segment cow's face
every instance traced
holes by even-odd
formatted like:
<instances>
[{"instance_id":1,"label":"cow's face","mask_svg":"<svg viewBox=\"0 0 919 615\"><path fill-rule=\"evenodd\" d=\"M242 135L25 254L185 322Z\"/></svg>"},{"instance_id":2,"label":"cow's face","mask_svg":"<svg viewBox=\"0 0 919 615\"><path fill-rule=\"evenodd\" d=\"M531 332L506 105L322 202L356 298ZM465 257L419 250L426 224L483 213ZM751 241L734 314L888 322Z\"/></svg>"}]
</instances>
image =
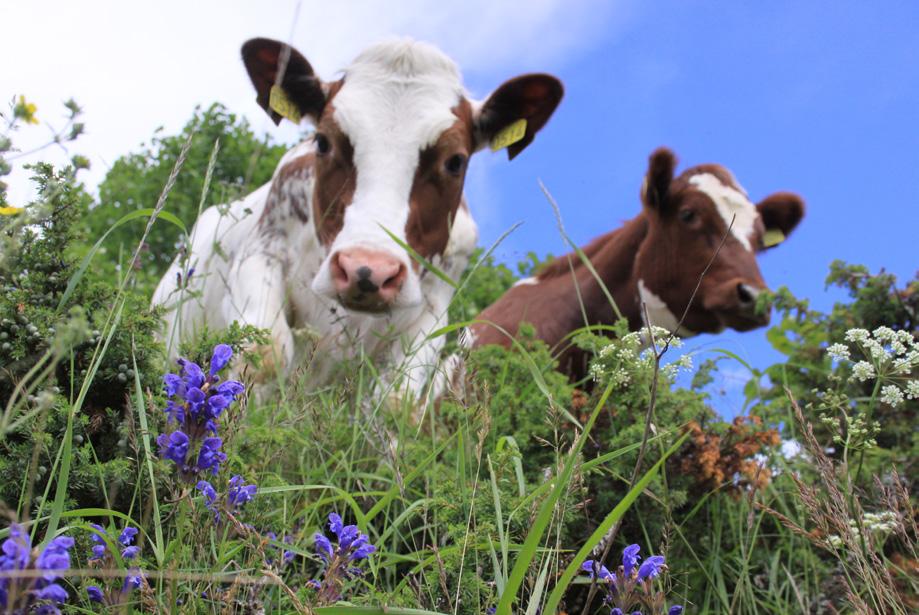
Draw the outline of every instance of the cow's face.
<instances>
[{"instance_id":1,"label":"cow's face","mask_svg":"<svg viewBox=\"0 0 919 615\"><path fill-rule=\"evenodd\" d=\"M681 330L685 334L718 331L726 327L744 331L768 324L769 313L756 313L756 297L766 286L757 264L757 254L790 234L804 215L804 204L799 196L789 193L775 193L754 206L729 170L719 165L709 164L692 167L674 179L676 157L668 149L660 148L652 154L642 189L642 199L648 223L647 238L642 244L635 263L639 295L646 306L652 322L674 330L698 284L698 288Z\"/></svg>"},{"instance_id":2,"label":"cow's face","mask_svg":"<svg viewBox=\"0 0 919 615\"><path fill-rule=\"evenodd\" d=\"M307 60L295 50L277 41L256 38L243 45L243 57L258 94L258 100L277 122L281 118L269 105L271 86L278 84L303 116L311 119L316 129L312 138L312 218L319 243L324 247L324 259L311 285L315 292L333 298L349 309L375 313L420 305L423 269L404 247L436 264L455 255L466 255L474 248L477 232L461 196L469 157L509 126L526 119L524 135L507 148L511 159L526 147L550 117L563 95L560 81L546 74L525 75L504 83L485 102L473 102L467 98L454 62L429 45L408 41L385 42L362 53L336 82L323 83L315 76Z\"/></svg>"}]
</instances>

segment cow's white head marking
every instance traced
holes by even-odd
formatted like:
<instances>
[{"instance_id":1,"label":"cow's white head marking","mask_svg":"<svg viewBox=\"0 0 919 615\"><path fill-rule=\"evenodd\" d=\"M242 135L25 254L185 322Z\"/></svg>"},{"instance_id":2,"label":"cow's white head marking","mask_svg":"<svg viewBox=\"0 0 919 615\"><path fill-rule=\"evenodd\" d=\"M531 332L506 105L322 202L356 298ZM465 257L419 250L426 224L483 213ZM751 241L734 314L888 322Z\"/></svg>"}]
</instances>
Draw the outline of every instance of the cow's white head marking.
<instances>
[{"instance_id":1,"label":"cow's white head marking","mask_svg":"<svg viewBox=\"0 0 919 615\"><path fill-rule=\"evenodd\" d=\"M321 82L302 54L280 42L255 38L243 46L243 59L258 93L258 101L278 123L282 117L269 106L271 86L278 84L303 116L317 127L310 154L315 156L312 214L317 236L326 253L311 288L318 293L335 298L350 309L375 312L420 305L422 297L419 266L400 245L400 241L425 258L468 254L475 247L476 233L467 209L462 204L462 189L469 156L488 143L497 132L522 118L528 121L523 139L507 147L511 159L526 147L550 117L562 97L562 85L556 78L542 74L523 75L504 83L484 102L473 102L467 98L457 66L448 57L430 45L403 39L376 45L361 53L336 82Z\"/></svg>"}]
</instances>

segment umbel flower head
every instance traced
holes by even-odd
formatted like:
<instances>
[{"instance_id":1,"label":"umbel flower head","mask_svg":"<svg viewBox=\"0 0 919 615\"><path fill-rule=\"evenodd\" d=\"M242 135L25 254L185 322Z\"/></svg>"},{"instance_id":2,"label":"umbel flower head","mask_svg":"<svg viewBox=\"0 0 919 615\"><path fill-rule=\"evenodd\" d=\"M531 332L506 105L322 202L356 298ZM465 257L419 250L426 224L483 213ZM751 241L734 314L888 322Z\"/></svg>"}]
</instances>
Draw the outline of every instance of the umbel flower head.
<instances>
[{"instance_id":1,"label":"umbel flower head","mask_svg":"<svg viewBox=\"0 0 919 615\"><path fill-rule=\"evenodd\" d=\"M39 576L31 576L19 578L13 576L0 578L0 611L12 613L36 612L43 614L57 614L61 612L59 608L68 598L68 594L61 585L55 582L60 576L61 572L70 568L70 550L74 543L72 538L65 536L59 536L50 541L40 553L32 548L30 535L18 524L12 524L9 529L9 536L0 547L0 571L9 572L33 570L44 572Z\"/></svg>"},{"instance_id":2,"label":"umbel flower head","mask_svg":"<svg viewBox=\"0 0 919 615\"><path fill-rule=\"evenodd\" d=\"M325 564L320 579L310 581L309 585L318 591L317 601L321 604L328 604L339 600L345 581L364 573L355 563L368 558L376 549L369 541L368 537L360 532L356 525L344 525L340 516L336 513L330 513L328 520L329 531L336 537L336 545L321 532L314 533L314 542L317 554Z\"/></svg>"},{"instance_id":3,"label":"umbel flower head","mask_svg":"<svg viewBox=\"0 0 919 615\"><path fill-rule=\"evenodd\" d=\"M611 607L610 615L622 615L626 613L652 615L682 615L683 607L679 605L672 605L668 610L663 592L654 590L653 581L665 568L665 557L658 555L651 555L641 563L640 547L637 543L625 547L622 556L622 564L616 572L612 572L596 560L586 560L581 568L600 584L605 592L604 602ZM639 606L645 610L630 610L636 606Z\"/></svg>"},{"instance_id":4,"label":"umbel flower head","mask_svg":"<svg viewBox=\"0 0 919 615\"><path fill-rule=\"evenodd\" d=\"M113 543L105 528L97 524L89 524L93 530L91 538L93 542L92 555L89 559L90 566L110 568L118 567L109 545L117 545L123 563L127 565L138 557L140 550L140 546L134 544L138 531L135 527L126 526L118 536L117 543ZM142 582L142 574L138 567L132 567L127 569L127 574L119 587L106 588L95 585L91 585L86 588L87 594L91 601L113 606L122 604L127 594L133 589L139 588Z\"/></svg>"},{"instance_id":5,"label":"umbel flower head","mask_svg":"<svg viewBox=\"0 0 919 615\"><path fill-rule=\"evenodd\" d=\"M180 374L165 374L164 379L165 394L170 397L165 409L169 422L176 424L176 429L170 433L161 434L157 439L161 457L175 463L180 477L186 482L193 483L200 474L207 472L216 475L227 456L221 451L222 439L217 435L219 417L244 392L244 385L234 380L220 381L218 373L224 369L232 357L232 350L227 344L219 344L214 349L207 373L196 363L179 358Z\"/></svg>"}]
</instances>

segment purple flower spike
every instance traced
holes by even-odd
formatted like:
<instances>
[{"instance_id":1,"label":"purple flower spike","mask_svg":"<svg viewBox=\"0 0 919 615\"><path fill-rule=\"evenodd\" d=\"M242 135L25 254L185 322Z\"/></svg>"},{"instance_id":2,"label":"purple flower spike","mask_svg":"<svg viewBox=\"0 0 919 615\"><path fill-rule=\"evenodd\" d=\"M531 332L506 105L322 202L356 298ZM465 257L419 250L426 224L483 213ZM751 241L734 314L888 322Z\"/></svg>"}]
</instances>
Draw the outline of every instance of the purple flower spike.
<instances>
[{"instance_id":1,"label":"purple flower spike","mask_svg":"<svg viewBox=\"0 0 919 615\"><path fill-rule=\"evenodd\" d=\"M219 384L216 389L217 393L226 396L230 396L233 400L245 390L244 385L237 381L233 380L229 380Z\"/></svg>"},{"instance_id":2,"label":"purple flower spike","mask_svg":"<svg viewBox=\"0 0 919 615\"><path fill-rule=\"evenodd\" d=\"M128 546L133 543L135 538L138 533L138 529L132 527L127 526L123 530L119 536L119 542L124 546Z\"/></svg>"},{"instance_id":3,"label":"purple flower spike","mask_svg":"<svg viewBox=\"0 0 919 615\"><path fill-rule=\"evenodd\" d=\"M668 612L668 615L682 615L683 611L683 606L679 605L673 605L675 606L671 606Z\"/></svg>"},{"instance_id":4,"label":"purple flower spike","mask_svg":"<svg viewBox=\"0 0 919 615\"><path fill-rule=\"evenodd\" d=\"M226 366L232 357L233 352L231 347L225 344L219 344L214 349L210 364L210 375L214 376Z\"/></svg>"},{"instance_id":5,"label":"purple flower spike","mask_svg":"<svg viewBox=\"0 0 919 615\"><path fill-rule=\"evenodd\" d=\"M638 570L638 580L642 581L646 579L651 579L657 576L665 562L665 558L662 556L657 555L648 557Z\"/></svg>"},{"instance_id":6,"label":"purple flower spike","mask_svg":"<svg viewBox=\"0 0 919 615\"><path fill-rule=\"evenodd\" d=\"M637 565L641 558L638 554L640 550L640 546L637 544L633 544L626 547L623 551L623 558L622 558L624 573L627 578L630 577L632 569Z\"/></svg>"},{"instance_id":7,"label":"purple flower spike","mask_svg":"<svg viewBox=\"0 0 919 615\"><path fill-rule=\"evenodd\" d=\"M614 607L611 611L610 615L623 615L623 611L619 608L618 607Z\"/></svg>"},{"instance_id":8,"label":"purple flower spike","mask_svg":"<svg viewBox=\"0 0 919 615\"><path fill-rule=\"evenodd\" d=\"M376 551L376 546L369 544L362 544L362 545L354 549L349 557L350 561L356 561L368 558L368 556Z\"/></svg>"},{"instance_id":9,"label":"purple flower spike","mask_svg":"<svg viewBox=\"0 0 919 615\"><path fill-rule=\"evenodd\" d=\"M334 551L331 542L326 536L319 532L314 534L314 541L317 552L318 555L327 562L333 555Z\"/></svg>"},{"instance_id":10,"label":"purple flower spike","mask_svg":"<svg viewBox=\"0 0 919 615\"><path fill-rule=\"evenodd\" d=\"M226 461L226 455L219 450L222 445L222 439L218 437L207 437L202 443L196 466L198 470L210 470L215 476L218 472L221 464Z\"/></svg>"},{"instance_id":11,"label":"purple flower spike","mask_svg":"<svg viewBox=\"0 0 919 615\"><path fill-rule=\"evenodd\" d=\"M185 389L185 385L182 379L178 375L169 373L163 377L165 394L169 397L178 396L184 397Z\"/></svg>"},{"instance_id":12,"label":"purple flower spike","mask_svg":"<svg viewBox=\"0 0 919 615\"><path fill-rule=\"evenodd\" d=\"M189 446L189 437L183 432L178 430L169 434L161 434L157 439L157 443L160 447L160 455L165 459L171 460L181 467L184 466Z\"/></svg>"},{"instance_id":13,"label":"purple flower spike","mask_svg":"<svg viewBox=\"0 0 919 615\"><path fill-rule=\"evenodd\" d=\"M103 603L104 597L102 590L97 586L88 586L86 589L88 596L91 601L99 603Z\"/></svg>"},{"instance_id":14,"label":"purple flower spike","mask_svg":"<svg viewBox=\"0 0 919 615\"><path fill-rule=\"evenodd\" d=\"M340 537L343 526L343 522L341 518L338 514L333 512L329 514L329 530L333 533L338 537Z\"/></svg>"},{"instance_id":15,"label":"purple flower spike","mask_svg":"<svg viewBox=\"0 0 919 615\"><path fill-rule=\"evenodd\" d=\"M229 504L234 508L238 508L252 500L257 491L257 486L253 484L251 485L243 485L244 481L241 476L237 475L231 478L229 482L230 485L227 498Z\"/></svg>"}]
</instances>

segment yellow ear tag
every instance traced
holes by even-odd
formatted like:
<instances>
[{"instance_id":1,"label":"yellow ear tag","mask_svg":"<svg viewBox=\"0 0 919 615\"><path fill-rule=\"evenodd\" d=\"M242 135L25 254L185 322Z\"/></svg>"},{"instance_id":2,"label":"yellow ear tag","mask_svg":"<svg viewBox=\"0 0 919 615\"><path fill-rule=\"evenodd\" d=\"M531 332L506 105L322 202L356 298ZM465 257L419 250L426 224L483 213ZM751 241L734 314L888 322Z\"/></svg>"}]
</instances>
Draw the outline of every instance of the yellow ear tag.
<instances>
[{"instance_id":1,"label":"yellow ear tag","mask_svg":"<svg viewBox=\"0 0 919 615\"><path fill-rule=\"evenodd\" d=\"M763 245L767 248L775 246L783 242L786 237L782 231L778 229L767 229L763 236Z\"/></svg>"},{"instance_id":2,"label":"yellow ear tag","mask_svg":"<svg viewBox=\"0 0 919 615\"><path fill-rule=\"evenodd\" d=\"M280 115L295 123L299 123L302 118L300 111L287 94L279 85L273 85L270 91L269 102L269 107Z\"/></svg>"},{"instance_id":3,"label":"yellow ear tag","mask_svg":"<svg viewBox=\"0 0 919 615\"><path fill-rule=\"evenodd\" d=\"M7 216L17 215L23 211L24 209L10 206L5 207L0 207L0 215Z\"/></svg>"},{"instance_id":4,"label":"yellow ear tag","mask_svg":"<svg viewBox=\"0 0 919 615\"><path fill-rule=\"evenodd\" d=\"M523 139L526 133L526 129L527 123L526 119L521 119L514 122L498 132L493 139L490 146L492 151L497 151L507 147Z\"/></svg>"}]
</instances>

